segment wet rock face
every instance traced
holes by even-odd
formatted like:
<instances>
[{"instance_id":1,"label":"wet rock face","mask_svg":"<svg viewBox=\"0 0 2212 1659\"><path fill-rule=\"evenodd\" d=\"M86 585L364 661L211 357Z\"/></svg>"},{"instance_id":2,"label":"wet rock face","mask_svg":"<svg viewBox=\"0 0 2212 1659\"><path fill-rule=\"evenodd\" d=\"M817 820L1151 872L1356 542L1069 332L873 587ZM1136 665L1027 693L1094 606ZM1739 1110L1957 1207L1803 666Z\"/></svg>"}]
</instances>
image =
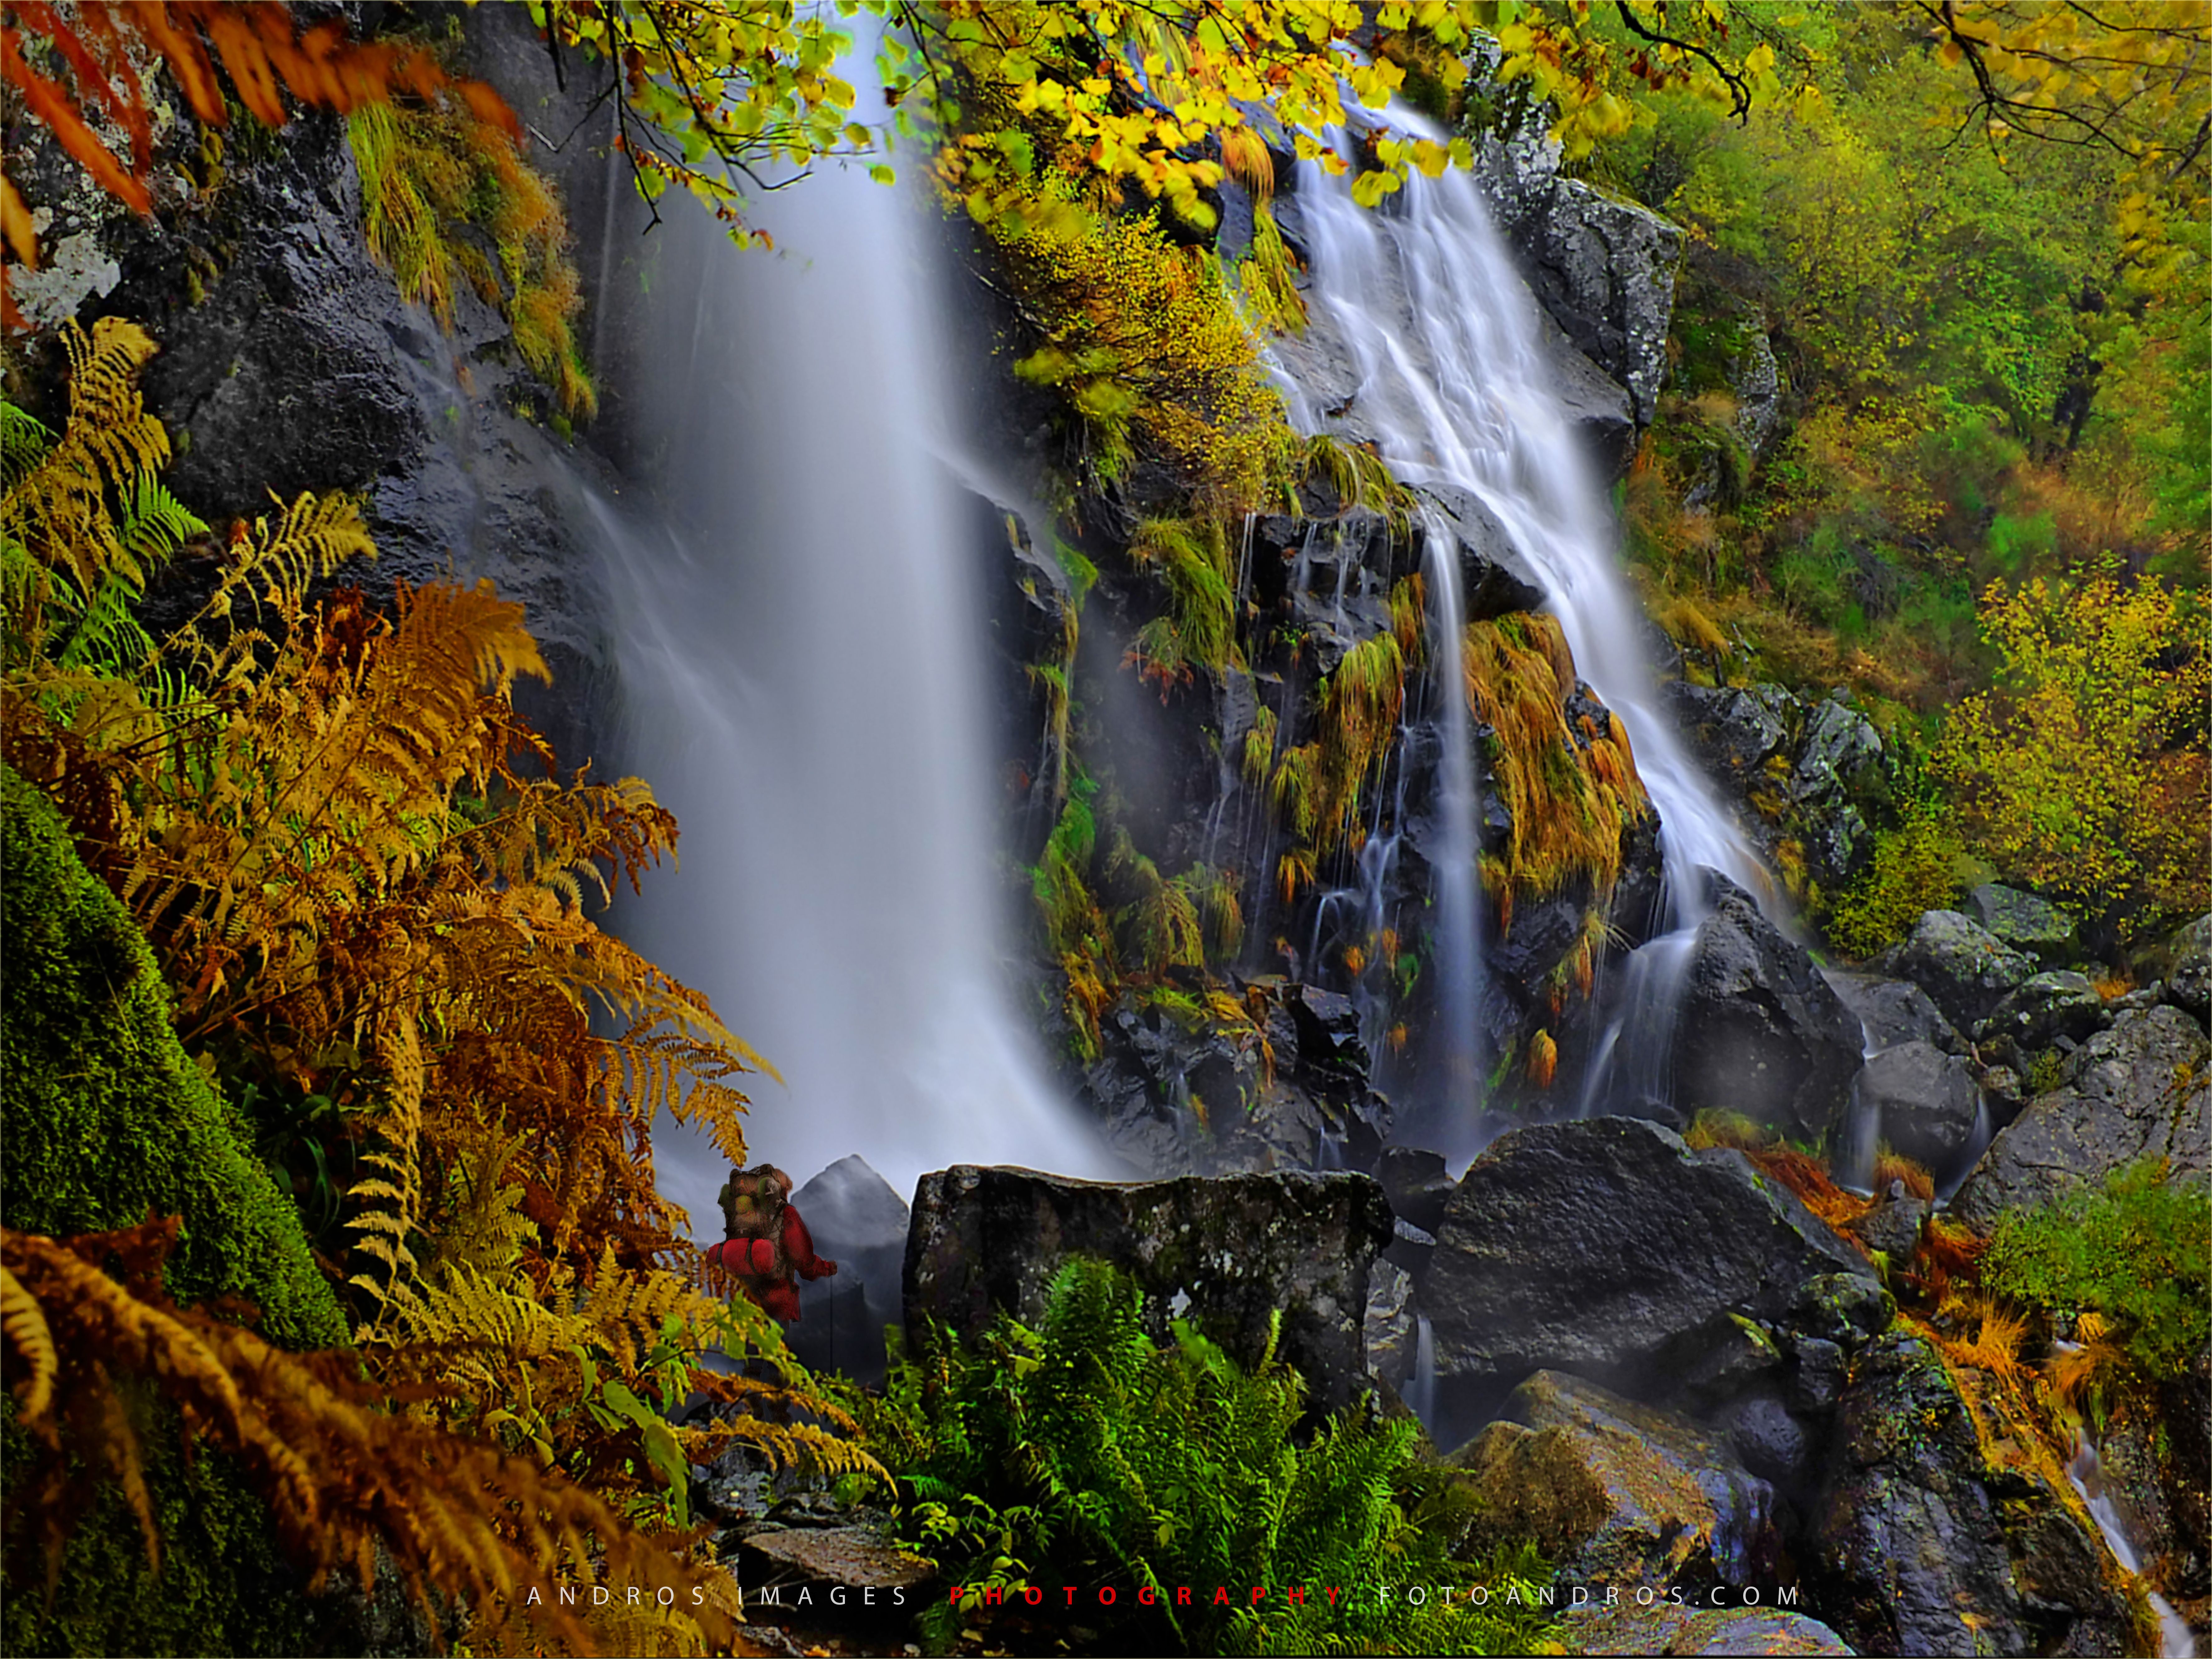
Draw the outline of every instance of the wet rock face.
<instances>
[{"instance_id":1,"label":"wet rock face","mask_svg":"<svg viewBox=\"0 0 2212 1659\"><path fill-rule=\"evenodd\" d=\"M1248 1007L1257 1006L1264 1016L1256 1029L1188 1029L1170 1012L1125 992L1100 1018L1100 1055L1080 1073L1080 1085L1108 1142L1138 1173L1163 1176L1188 1173L1224 1175L1315 1167L1328 1146L1344 1166L1366 1167L1391 1125L1388 1104L1366 1085L1370 1061L1352 1003L1341 994L1272 977L1235 981Z\"/></svg>"},{"instance_id":2,"label":"wet rock face","mask_svg":"<svg viewBox=\"0 0 2212 1659\"><path fill-rule=\"evenodd\" d=\"M1682 230L1644 208L1601 195L1588 185L1559 176L1557 147L1532 134L1484 140L1474 175L1538 300L1573 345L1628 391L1638 425L1650 425L1667 371L1666 343L1684 240Z\"/></svg>"},{"instance_id":3,"label":"wet rock face","mask_svg":"<svg viewBox=\"0 0 2212 1659\"><path fill-rule=\"evenodd\" d=\"M1857 1650L1904 1656L2026 1651L2021 1607L1995 1501L1978 1478L1982 1458L1967 1407L1940 1359L1922 1339L1900 1331L1876 1339L1856 1364L1841 1406L1833 1462L1813 1528L1817 1605Z\"/></svg>"},{"instance_id":4,"label":"wet rock face","mask_svg":"<svg viewBox=\"0 0 2212 1659\"><path fill-rule=\"evenodd\" d=\"M1796 701L1779 687L1764 684L1748 687L1704 687L1677 681L1668 687L1667 693L1688 735L1702 757L1741 784L1784 745L1789 733L1785 716Z\"/></svg>"},{"instance_id":5,"label":"wet rock face","mask_svg":"<svg viewBox=\"0 0 2212 1659\"><path fill-rule=\"evenodd\" d=\"M2146 1156L2165 1157L2173 1176L2202 1176L2212 1168L2212 1046L2202 1028L2179 1008L2161 1006L2125 1012L2111 1029L2094 1036L2070 1057L2059 1087L2033 1100L1996 1139L1951 1203L1954 1214L1985 1229L2006 1209L2042 1205L2080 1186L2100 1184L2108 1174Z\"/></svg>"},{"instance_id":6,"label":"wet rock face","mask_svg":"<svg viewBox=\"0 0 2212 1659\"><path fill-rule=\"evenodd\" d=\"M163 347L143 378L149 406L171 430L176 453L165 482L211 525L271 513L270 497L343 490L360 495L380 557L341 575L385 598L392 580L493 580L502 597L520 602L556 676L550 692L526 682L517 699L570 766L589 757L587 738L611 662L605 595L582 489L610 477L603 465L516 412L522 404L551 415L553 397L514 356L508 325L471 289L459 293L450 335L422 307L407 304L365 246L357 173L342 121L309 112L270 138L266 154L232 165L204 216L181 216L169 234L129 222L113 231L123 281L100 308L142 319ZM150 619L196 608L186 571L173 589L155 589Z\"/></svg>"},{"instance_id":7,"label":"wet rock face","mask_svg":"<svg viewBox=\"0 0 2212 1659\"><path fill-rule=\"evenodd\" d=\"M1920 985L1954 1026L1970 1030L1988 1017L2008 994L2035 972L2034 959L2010 947L1960 913L1951 911L1924 912L1895 955L1894 971Z\"/></svg>"},{"instance_id":8,"label":"wet rock face","mask_svg":"<svg viewBox=\"0 0 2212 1659\"><path fill-rule=\"evenodd\" d=\"M1566 1369L1616 1387L1647 1384L1664 1355L1668 1374L1690 1369L1691 1351L1723 1340L1733 1328L1730 1316L1774 1324L1796 1323L1799 1299L1811 1283L1847 1278L1881 1301L1864 1259L1735 1151L1691 1152L1675 1134L1641 1119L1596 1118L1526 1128L1502 1136L1469 1168L1447 1206L1421 1296L1433 1322L1438 1378L1475 1403L1534 1369Z\"/></svg>"},{"instance_id":9,"label":"wet rock face","mask_svg":"<svg viewBox=\"0 0 2212 1659\"><path fill-rule=\"evenodd\" d=\"M1770 1582L1781 1550L1772 1487L1737 1463L1723 1438L1683 1417L1644 1407L1573 1376L1542 1370L1516 1387L1503 1416L1448 1461L1465 1471L1485 1504L1474 1541L1478 1549L1532 1537L1568 1583L1679 1585L1686 1591Z\"/></svg>"},{"instance_id":10,"label":"wet rock face","mask_svg":"<svg viewBox=\"0 0 2212 1659\"><path fill-rule=\"evenodd\" d=\"M1979 1107L1979 1091L1965 1061L1923 1041L1912 1041L1887 1048L1867 1060L1856 1084L1862 1108L1875 1112L1883 1137L1899 1152L1932 1170L1942 1170L1961 1156L1972 1134Z\"/></svg>"},{"instance_id":11,"label":"wet rock face","mask_svg":"<svg viewBox=\"0 0 2212 1659\"><path fill-rule=\"evenodd\" d=\"M923 1176L917 1190L904 1267L904 1309L908 1332L934 1320L958 1337L980 1334L1001 1310L1030 1324L1041 1319L1054 1273L1073 1255L1098 1256L1132 1273L1147 1292L1146 1310L1164 1338L1170 1312L1182 1312L1243 1364L1257 1362L1274 1311L1283 1310L1279 1354L1305 1376L1316 1409L1331 1411L1346 1404L1366 1370L1364 1349L1371 1263L1392 1236L1390 1212L1379 1185L1364 1175L1284 1173L1121 1184L1077 1181L1019 1169L963 1165Z\"/></svg>"},{"instance_id":12,"label":"wet rock face","mask_svg":"<svg viewBox=\"0 0 2212 1659\"><path fill-rule=\"evenodd\" d=\"M1766 921L1748 895L1717 877L1720 902L1699 928L1674 1048L1674 1099L1685 1115L1706 1106L1724 1107L1810 1139L1825 1135L1842 1115L1861 1058L1860 1025L1814 968L1807 954Z\"/></svg>"}]
</instances>

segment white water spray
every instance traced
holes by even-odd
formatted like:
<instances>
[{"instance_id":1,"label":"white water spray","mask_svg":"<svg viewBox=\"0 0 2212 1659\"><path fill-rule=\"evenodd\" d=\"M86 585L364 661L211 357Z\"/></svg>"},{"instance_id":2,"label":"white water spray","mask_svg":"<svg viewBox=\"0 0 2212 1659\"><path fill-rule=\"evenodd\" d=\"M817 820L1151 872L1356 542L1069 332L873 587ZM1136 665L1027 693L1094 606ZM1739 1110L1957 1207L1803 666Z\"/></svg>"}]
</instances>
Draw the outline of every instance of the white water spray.
<instances>
[{"instance_id":1,"label":"white water spray","mask_svg":"<svg viewBox=\"0 0 2212 1659\"><path fill-rule=\"evenodd\" d=\"M1108 1160L1051 1088L1012 1003L998 949L976 573L991 551L928 443L956 421L940 404L935 297L919 205L852 171L828 168L761 207L780 253L736 252L704 217L667 208L653 285L671 295L696 283L697 301L649 307L641 356L658 384L683 392L647 434L668 481L665 514L596 502L616 601L626 769L649 778L684 824L681 871L660 872L619 917L625 937L712 999L723 1018L780 1068L788 1087L759 1079L748 1134L754 1153L805 1176L856 1152L904 1192L923 1171L961 1161L1024 1164L1076 1174L1107 1174ZM725 1168L702 1141L662 1126L662 1187L705 1224Z\"/></svg>"}]
</instances>

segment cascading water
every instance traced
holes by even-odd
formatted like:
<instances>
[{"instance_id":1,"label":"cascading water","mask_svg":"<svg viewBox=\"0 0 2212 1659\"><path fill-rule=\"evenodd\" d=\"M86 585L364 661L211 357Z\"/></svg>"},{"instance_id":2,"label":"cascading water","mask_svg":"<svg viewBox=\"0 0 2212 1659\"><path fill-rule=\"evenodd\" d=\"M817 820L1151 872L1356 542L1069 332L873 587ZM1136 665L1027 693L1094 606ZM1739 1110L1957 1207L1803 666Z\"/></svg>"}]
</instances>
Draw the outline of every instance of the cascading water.
<instances>
[{"instance_id":1,"label":"cascading water","mask_svg":"<svg viewBox=\"0 0 2212 1659\"><path fill-rule=\"evenodd\" d=\"M1497 520L1544 590L1582 673L1626 729L1642 780L1660 812L1673 933L1644 947L1648 961L1630 964L1635 1005L1601 1042L1613 1079L1654 1069L1639 1033L1668 1029L1692 933L1707 905L1699 866L1712 867L1756 893L1769 886L1757 857L1696 766L1662 708L1643 645L1641 610L1615 563L1613 528L1554 388L1557 368L1542 345L1534 307L1472 179L1463 173L1412 178L1388 211L1368 211L1352 202L1348 177L1332 177L1314 161L1301 164L1296 193L1313 271L1309 307L1350 356L1358 385L1322 417L1299 384L1311 355L1284 346L1293 422L1310 433L1337 425L1372 440L1401 480L1445 495L1471 496ZM1387 118L1395 128L1437 137L1419 116L1394 106ZM1468 846L1474 846L1472 790L1463 803ZM1610 1100L1615 1083L1601 1074L1596 1086ZM1444 521L1431 515L1432 539Z\"/></svg>"},{"instance_id":2,"label":"cascading water","mask_svg":"<svg viewBox=\"0 0 2212 1659\"><path fill-rule=\"evenodd\" d=\"M2067 1470L2069 1478L2115 1558L2129 1573L2139 1575L2143 1571L2134 1526L2106 1483L2098 1449L2084 1433L2077 1441L2075 1455ZM2195 1659L2196 1645L2191 1626L2167 1599L2154 1591L2147 1595L2160 1626L2159 1659Z\"/></svg>"},{"instance_id":3,"label":"cascading water","mask_svg":"<svg viewBox=\"0 0 2212 1659\"><path fill-rule=\"evenodd\" d=\"M706 217L672 208L653 255L655 294L690 299L649 307L637 346L646 380L672 394L643 434L671 486L663 514L597 501L616 605L625 766L648 777L684 824L681 870L662 872L620 916L624 934L712 1000L723 1018L780 1069L787 1086L758 1083L751 1148L799 1177L855 1151L903 1191L925 1170L957 1161L1025 1164L1077 1174L1105 1173L1103 1154L1047 1084L1001 980L985 749L971 516L928 443L956 421L939 404L935 299L919 204L834 167L762 206L781 253L736 256ZM705 1223L725 1169L703 1142L663 1126L662 1188Z\"/></svg>"}]
</instances>

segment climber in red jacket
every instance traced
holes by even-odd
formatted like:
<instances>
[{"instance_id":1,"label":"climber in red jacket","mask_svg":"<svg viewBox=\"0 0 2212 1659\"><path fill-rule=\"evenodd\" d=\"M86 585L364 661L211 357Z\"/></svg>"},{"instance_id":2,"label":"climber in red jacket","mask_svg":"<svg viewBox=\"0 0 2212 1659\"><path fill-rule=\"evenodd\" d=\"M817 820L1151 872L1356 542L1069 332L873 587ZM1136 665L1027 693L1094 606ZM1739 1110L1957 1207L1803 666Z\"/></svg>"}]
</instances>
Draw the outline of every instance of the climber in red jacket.
<instances>
[{"instance_id":1,"label":"climber in red jacket","mask_svg":"<svg viewBox=\"0 0 2212 1659\"><path fill-rule=\"evenodd\" d=\"M788 1323L801 1319L796 1278L815 1279L836 1273L837 1263L818 1257L800 1212L788 1204L792 1179L779 1169L767 1164L734 1171L718 1197L726 1221L726 1240L704 1252L705 1258L731 1272L748 1295L771 1316Z\"/></svg>"}]
</instances>

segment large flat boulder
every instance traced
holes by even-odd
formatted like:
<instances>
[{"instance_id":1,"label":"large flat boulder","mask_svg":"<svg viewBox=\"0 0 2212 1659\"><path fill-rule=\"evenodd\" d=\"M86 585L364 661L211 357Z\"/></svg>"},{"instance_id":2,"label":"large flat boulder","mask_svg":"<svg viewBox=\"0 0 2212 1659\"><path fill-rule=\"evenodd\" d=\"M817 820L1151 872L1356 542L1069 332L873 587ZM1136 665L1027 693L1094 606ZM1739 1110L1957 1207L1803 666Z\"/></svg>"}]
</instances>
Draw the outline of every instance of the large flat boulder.
<instances>
[{"instance_id":1,"label":"large flat boulder","mask_svg":"<svg viewBox=\"0 0 2212 1659\"><path fill-rule=\"evenodd\" d=\"M1781 1547L1772 1487L1740 1466L1722 1437L1676 1414L1639 1406L1581 1378L1546 1370L1527 1379L1508 1398L1505 1415L1448 1460L1467 1474L1482 1504L1475 1539L1477 1551L1531 1538L1567 1582L1646 1584L1699 1593L1717 1587L1771 1583Z\"/></svg>"},{"instance_id":2,"label":"large flat boulder","mask_svg":"<svg viewBox=\"0 0 2212 1659\"><path fill-rule=\"evenodd\" d=\"M1073 1255L1100 1257L1130 1273L1147 1291L1147 1313L1164 1336L1170 1314L1185 1316L1243 1364L1255 1363L1266 1345L1272 1314L1283 1311L1279 1354L1304 1374L1316 1407L1329 1411L1347 1402L1365 1372L1364 1341L1370 1265L1392 1237L1392 1214L1381 1187L1364 1174L1282 1172L1131 1183L1085 1182L1016 1168L963 1165L924 1176L917 1188L904 1265L905 1328L919 1340L929 1321L963 1338L981 1334L1001 1310L1027 1324L1040 1322L1053 1276Z\"/></svg>"},{"instance_id":3,"label":"large flat boulder","mask_svg":"<svg viewBox=\"0 0 2212 1659\"><path fill-rule=\"evenodd\" d=\"M1860 1024L1816 970L1804 950L1766 921L1748 893L1715 876L1717 903L1698 928L1673 1048L1673 1099L1684 1116L1707 1107L1727 1109L1807 1139L1825 1137L1841 1118L1861 1059L1863 1036Z\"/></svg>"},{"instance_id":4,"label":"large flat boulder","mask_svg":"<svg viewBox=\"0 0 2212 1659\"><path fill-rule=\"evenodd\" d=\"M1807 1283L1832 1275L1853 1277L1878 1298L1867 1261L1735 1150L1693 1152L1674 1133L1644 1120L1606 1117L1522 1128L1502 1137L1470 1166L1447 1206L1421 1295L1432 1322L1438 1378L1478 1397L1540 1369L1564 1370L1624 1388L1647 1382L1664 1354L1670 1368L1687 1363L1683 1345L1733 1328L1731 1316L1784 1325Z\"/></svg>"},{"instance_id":5,"label":"large flat boulder","mask_svg":"<svg viewBox=\"0 0 2212 1659\"><path fill-rule=\"evenodd\" d=\"M2147 1156L2165 1157L2172 1173L2201 1176L2212 1170L2212 1043L2194 1020L2179 1008L2162 1006L2124 1012L2111 1030L2094 1035L2070 1057L2060 1086L2036 1098L1995 1139L1951 1203L1952 1212L1978 1226L1989 1227L2005 1209L2041 1205L2084 1184L2100 1184L2110 1173Z\"/></svg>"}]
</instances>

